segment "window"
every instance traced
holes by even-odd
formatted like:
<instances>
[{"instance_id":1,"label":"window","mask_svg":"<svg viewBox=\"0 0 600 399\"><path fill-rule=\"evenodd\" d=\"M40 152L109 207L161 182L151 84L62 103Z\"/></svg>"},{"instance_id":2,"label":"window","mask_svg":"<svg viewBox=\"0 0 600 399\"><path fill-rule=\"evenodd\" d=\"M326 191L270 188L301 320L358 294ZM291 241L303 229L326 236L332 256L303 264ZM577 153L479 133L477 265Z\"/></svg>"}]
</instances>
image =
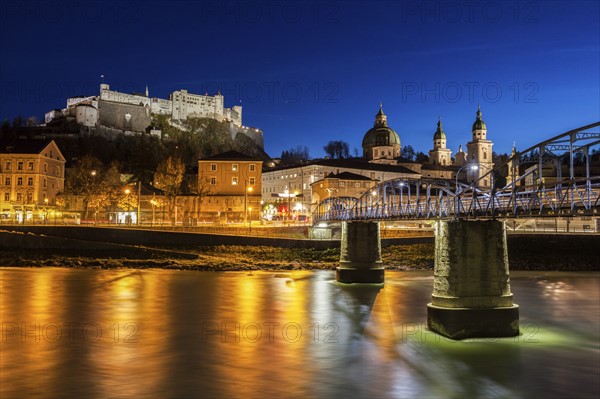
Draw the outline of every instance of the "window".
<instances>
[{"instance_id":1,"label":"window","mask_svg":"<svg viewBox=\"0 0 600 399\"><path fill-rule=\"evenodd\" d=\"M6 162L5 165L5 170L7 171L11 171L12 167L11 166L11 162Z\"/></svg>"},{"instance_id":2,"label":"window","mask_svg":"<svg viewBox=\"0 0 600 399\"><path fill-rule=\"evenodd\" d=\"M255 184L255 179L254 177L250 177L249 180L249 184L250 186L254 186Z\"/></svg>"},{"instance_id":3,"label":"window","mask_svg":"<svg viewBox=\"0 0 600 399\"><path fill-rule=\"evenodd\" d=\"M232 164L232 169L233 171L237 171L238 169L238 164Z\"/></svg>"},{"instance_id":4,"label":"window","mask_svg":"<svg viewBox=\"0 0 600 399\"><path fill-rule=\"evenodd\" d=\"M33 193L28 193L27 196L27 200L28 202L32 202L33 198Z\"/></svg>"},{"instance_id":5,"label":"window","mask_svg":"<svg viewBox=\"0 0 600 399\"><path fill-rule=\"evenodd\" d=\"M232 185L237 185L238 183L238 178L236 177L232 177Z\"/></svg>"},{"instance_id":6,"label":"window","mask_svg":"<svg viewBox=\"0 0 600 399\"><path fill-rule=\"evenodd\" d=\"M487 159L487 153L485 152L483 152L483 158L484 160Z\"/></svg>"},{"instance_id":7,"label":"window","mask_svg":"<svg viewBox=\"0 0 600 399\"><path fill-rule=\"evenodd\" d=\"M17 198L15 199L19 202L22 201L22 195L21 193L17 193Z\"/></svg>"},{"instance_id":8,"label":"window","mask_svg":"<svg viewBox=\"0 0 600 399\"><path fill-rule=\"evenodd\" d=\"M339 185L341 187L345 187L345 182L340 182Z\"/></svg>"},{"instance_id":9,"label":"window","mask_svg":"<svg viewBox=\"0 0 600 399\"><path fill-rule=\"evenodd\" d=\"M56 168L56 176L60 176L60 168L58 165Z\"/></svg>"},{"instance_id":10,"label":"window","mask_svg":"<svg viewBox=\"0 0 600 399\"><path fill-rule=\"evenodd\" d=\"M18 162L17 170L23 170L23 162Z\"/></svg>"},{"instance_id":11,"label":"window","mask_svg":"<svg viewBox=\"0 0 600 399\"><path fill-rule=\"evenodd\" d=\"M46 163L44 163L43 172L48 172L48 164Z\"/></svg>"},{"instance_id":12,"label":"window","mask_svg":"<svg viewBox=\"0 0 600 399\"><path fill-rule=\"evenodd\" d=\"M46 188L47 186L47 180L48 179L44 178L43 183L43 187Z\"/></svg>"},{"instance_id":13,"label":"window","mask_svg":"<svg viewBox=\"0 0 600 399\"><path fill-rule=\"evenodd\" d=\"M23 179L24 178L20 177L17 180L17 186L22 186L23 184Z\"/></svg>"},{"instance_id":14,"label":"window","mask_svg":"<svg viewBox=\"0 0 600 399\"><path fill-rule=\"evenodd\" d=\"M11 184L11 179L10 177L6 177L5 180L5 184L6 186L10 186Z\"/></svg>"},{"instance_id":15,"label":"window","mask_svg":"<svg viewBox=\"0 0 600 399\"><path fill-rule=\"evenodd\" d=\"M54 157L53 156L53 152L54 151L50 150L50 158Z\"/></svg>"},{"instance_id":16,"label":"window","mask_svg":"<svg viewBox=\"0 0 600 399\"><path fill-rule=\"evenodd\" d=\"M30 177L29 176L27 185L29 186L33 186L33 179L34 178Z\"/></svg>"},{"instance_id":17,"label":"window","mask_svg":"<svg viewBox=\"0 0 600 399\"><path fill-rule=\"evenodd\" d=\"M210 184L212 185L216 185L216 177L211 177L210 180Z\"/></svg>"},{"instance_id":18,"label":"window","mask_svg":"<svg viewBox=\"0 0 600 399\"><path fill-rule=\"evenodd\" d=\"M217 171L217 165L215 164L211 164L210 169L212 171Z\"/></svg>"},{"instance_id":19,"label":"window","mask_svg":"<svg viewBox=\"0 0 600 399\"><path fill-rule=\"evenodd\" d=\"M358 182L357 181L354 185L355 188L360 188L361 186L362 185Z\"/></svg>"},{"instance_id":20,"label":"window","mask_svg":"<svg viewBox=\"0 0 600 399\"><path fill-rule=\"evenodd\" d=\"M34 171L34 163L32 162L28 162L28 170L32 171L33 169Z\"/></svg>"},{"instance_id":21,"label":"window","mask_svg":"<svg viewBox=\"0 0 600 399\"><path fill-rule=\"evenodd\" d=\"M255 164L250 164L249 166L249 170L252 172L256 171L255 170Z\"/></svg>"},{"instance_id":22,"label":"window","mask_svg":"<svg viewBox=\"0 0 600 399\"><path fill-rule=\"evenodd\" d=\"M10 194L9 192L5 192L4 195L4 201L8 202L9 200L10 202Z\"/></svg>"}]
</instances>

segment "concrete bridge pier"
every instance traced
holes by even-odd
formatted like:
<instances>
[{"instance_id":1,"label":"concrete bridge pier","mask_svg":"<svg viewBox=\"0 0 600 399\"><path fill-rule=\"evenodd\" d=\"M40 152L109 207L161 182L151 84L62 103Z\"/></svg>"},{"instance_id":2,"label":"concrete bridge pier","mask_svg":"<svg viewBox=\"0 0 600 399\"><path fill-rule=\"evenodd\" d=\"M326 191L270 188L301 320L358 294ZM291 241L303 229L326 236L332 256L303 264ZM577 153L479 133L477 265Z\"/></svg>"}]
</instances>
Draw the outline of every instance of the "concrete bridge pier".
<instances>
[{"instance_id":1,"label":"concrete bridge pier","mask_svg":"<svg viewBox=\"0 0 600 399\"><path fill-rule=\"evenodd\" d=\"M462 339L474 337L506 337L519 335L519 306L514 304L509 282L509 268L505 227L504 221L457 221L437 221L435 228L435 253L434 284L432 302L427 305L427 324L429 329L452 339Z\"/></svg>"},{"instance_id":2,"label":"concrete bridge pier","mask_svg":"<svg viewBox=\"0 0 600 399\"><path fill-rule=\"evenodd\" d=\"M340 263L340 267L336 268L336 281L343 283L384 283L384 270L381 259L381 242L380 237L379 222L366 221L362 222L342 222L342 229Z\"/></svg>"}]
</instances>

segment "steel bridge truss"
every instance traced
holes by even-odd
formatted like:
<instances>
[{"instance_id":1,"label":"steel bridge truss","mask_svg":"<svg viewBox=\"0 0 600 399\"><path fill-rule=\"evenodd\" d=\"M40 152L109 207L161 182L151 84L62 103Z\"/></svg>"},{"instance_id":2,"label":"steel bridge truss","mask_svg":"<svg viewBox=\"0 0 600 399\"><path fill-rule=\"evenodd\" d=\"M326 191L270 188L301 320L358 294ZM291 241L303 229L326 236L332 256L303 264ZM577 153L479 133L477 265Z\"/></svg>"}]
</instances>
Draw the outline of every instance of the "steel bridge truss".
<instances>
[{"instance_id":1,"label":"steel bridge truss","mask_svg":"<svg viewBox=\"0 0 600 399\"><path fill-rule=\"evenodd\" d=\"M504 163L498 165L468 185L455 180L399 178L382 182L359 197L330 197L318 204L313 212L313 221L382 220L454 218L494 218L498 217L587 216L598 215L600 206L600 175L591 175L590 160L595 148L600 146L600 121L562 134L537 144L512 156ZM504 186L498 184L501 169L510 171ZM487 180L491 181L491 188L482 188L482 183ZM519 175L519 170L528 164L531 166ZM554 173L548 174L549 166Z\"/></svg>"}]
</instances>

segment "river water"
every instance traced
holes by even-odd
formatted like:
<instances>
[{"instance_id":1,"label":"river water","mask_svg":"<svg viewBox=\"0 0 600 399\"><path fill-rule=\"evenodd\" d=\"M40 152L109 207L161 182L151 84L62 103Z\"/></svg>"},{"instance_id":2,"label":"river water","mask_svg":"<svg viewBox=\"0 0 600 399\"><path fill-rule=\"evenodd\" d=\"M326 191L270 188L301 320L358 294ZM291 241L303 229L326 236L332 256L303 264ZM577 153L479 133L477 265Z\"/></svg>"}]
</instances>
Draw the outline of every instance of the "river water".
<instances>
[{"instance_id":1,"label":"river water","mask_svg":"<svg viewBox=\"0 0 600 399\"><path fill-rule=\"evenodd\" d=\"M432 272L386 272L386 286L342 286L335 283L333 271L256 272L193 272L158 270L96 270L56 268L0 268L0 308L2 325L0 398L44 397L89 398L179 398L186 397L227 398L306 397L421 398L597 398L600 392L600 273L512 272L510 283L521 313L521 335L513 338L451 341L428 332L424 325L433 282Z\"/></svg>"}]
</instances>

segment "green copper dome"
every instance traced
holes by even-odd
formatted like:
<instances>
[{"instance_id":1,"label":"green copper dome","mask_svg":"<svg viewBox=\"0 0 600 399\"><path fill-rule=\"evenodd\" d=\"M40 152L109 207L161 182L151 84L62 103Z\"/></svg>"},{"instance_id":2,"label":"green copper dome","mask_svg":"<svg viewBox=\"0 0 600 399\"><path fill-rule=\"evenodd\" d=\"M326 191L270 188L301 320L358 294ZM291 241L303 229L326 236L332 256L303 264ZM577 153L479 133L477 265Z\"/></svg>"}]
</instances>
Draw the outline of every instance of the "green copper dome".
<instances>
[{"instance_id":1,"label":"green copper dome","mask_svg":"<svg viewBox=\"0 0 600 399\"><path fill-rule=\"evenodd\" d=\"M484 121L482 119L482 113L480 109L480 106L478 106L478 110L476 114L477 116L476 120L473 125L472 128L473 132L475 130L487 130L487 128Z\"/></svg>"},{"instance_id":2,"label":"green copper dome","mask_svg":"<svg viewBox=\"0 0 600 399\"><path fill-rule=\"evenodd\" d=\"M363 138L362 144L363 150L367 147L386 146L399 145L401 144L399 136L396 132L387 125L387 118L382 109L380 104L380 109L376 116L374 127L367 131Z\"/></svg>"},{"instance_id":3,"label":"green copper dome","mask_svg":"<svg viewBox=\"0 0 600 399\"><path fill-rule=\"evenodd\" d=\"M446 136L442 128L442 126L441 117L437 124L437 129L434 135L434 140L445 139L446 139Z\"/></svg>"}]
</instances>

